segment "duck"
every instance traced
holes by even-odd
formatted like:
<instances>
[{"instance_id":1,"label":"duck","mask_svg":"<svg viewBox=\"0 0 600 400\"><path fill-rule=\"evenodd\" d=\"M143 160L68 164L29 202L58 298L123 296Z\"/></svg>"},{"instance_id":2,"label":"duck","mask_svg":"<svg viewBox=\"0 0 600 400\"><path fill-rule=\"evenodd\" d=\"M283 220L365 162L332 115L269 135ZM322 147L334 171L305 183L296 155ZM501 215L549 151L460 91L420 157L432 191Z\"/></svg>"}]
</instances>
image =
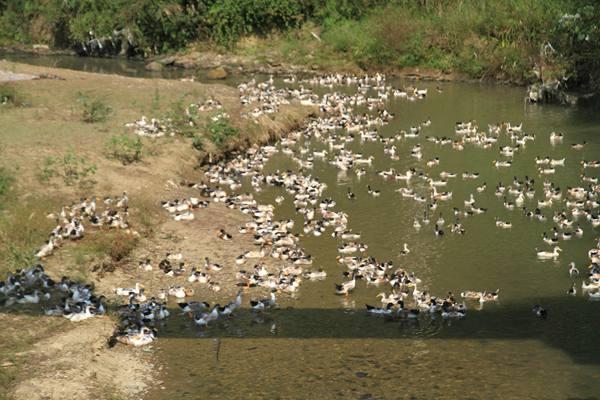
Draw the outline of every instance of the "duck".
<instances>
[{"instance_id":1,"label":"duck","mask_svg":"<svg viewBox=\"0 0 600 400\"><path fill-rule=\"evenodd\" d=\"M576 286L574 282L571 287L567 290L567 294L573 296L575 296L577 292Z\"/></svg>"},{"instance_id":2,"label":"duck","mask_svg":"<svg viewBox=\"0 0 600 400\"><path fill-rule=\"evenodd\" d=\"M380 192L381 191L372 189L370 185L367 185L368 194L369 194L374 197L378 197L380 196Z\"/></svg>"},{"instance_id":3,"label":"duck","mask_svg":"<svg viewBox=\"0 0 600 400\"><path fill-rule=\"evenodd\" d=\"M327 275L326 271L322 269L318 269L317 271L307 271L303 273L303 276L308 279L312 280L316 280L325 279Z\"/></svg>"},{"instance_id":4,"label":"duck","mask_svg":"<svg viewBox=\"0 0 600 400\"><path fill-rule=\"evenodd\" d=\"M42 259L46 257L52 253L55 247L54 240L50 239L46 241L46 242L39 250L35 255L35 257Z\"/></svg>"},{"instance_id":5,"label":"duck","mask_svg":"<svg viewBox=\"0 0 600 400\"><path fill-rule=\"evenodd\" d=\"M512 223L499 220L497 217L495 223L497 227L499 227L503 229L508 229L512 228Z\"/></svg>"},{"instance_id":6,"label":"duck","mask_svg":"<svg viewBox=\"0 0 600 400\"><path fill-rule=\"evenodd\" d=\"M352 193L350 188L347 189L347 193L346 197L350 200L354 200L356 197L354 193L353 192Z\"/></svg>"},{"instance_id":7,"label":"duck","mask_svg":"<svg viewBox=\"0 0 600 400\"><path fill-rule=\"evenodd\" d=\"M133 331L123 334L116 336L116 341L126 345L130 345L136 347L144 346L153 342L156 338L156 331L147 327L143 326L139 330Z\"/></svg>"},{"instance_id":8,"label":"duck","mask_svg":"<svg viewBox=\"0 0 600 400\"><path fill-rule=\"evenodd\" d=\"M389 303L385 306L380 308L380 307L373 306L368 304L364 305L366 306L367 313L377 315L391 315L392 311L393 305L392 303Z\"/></svg>"},{"instance_id":9,"label":"duck","mask_svg":"<svg viewBox=\"0 0 600 400\"><path fill-rule=\"evenodd\" d=\"M147 272L154 270L150 259L146 259L139 262L138 267L144 271Z\"/></svg>"},{"instance_id":10,"label":"duck","mask_svg":"<svg viewBox=\"0 0 600 400\"><path fill-rule=\"evenodd\" d=\"M569 262L569 276L571 277L575 277L579 275L579 271L576 267L576 266L575 262L571 262L570 264Z\"/></svg>"},{"instance_id":11,"label":"duck","mask_svg":"<svg viewBox=\"0 0 600 400\"><path fill-rule=\"evenodd\" d=\"M115 288L114 291L116 295L121 296L128 296L131 294L129 293L134 293L136 295L140 293L140 290L144 287L138 282L136 282L135 286L132 288Z\"/></svg>"},{"instance_id":12,"label":"duck","mask_svg":"<svg viewBox=\"0 0 600 400\"><path fill-rule=\"evenodd\" d=\"M173 296L180 299L192 294L194 293L191 289L187 289L181 286L173 286L168 289L168 294L169 296Z\"/></svg>"},{"instance_id":13,"label":"duck","mask_svg":"<svg viewBox=\"0 0 600 400\"><path fill-rule=\"evenodd\" d=\"M545 319L547 318L548 314L547 310L540 305L537 305L537 304L533 306L532 311L538 318Z\"/></svg>"},{"instance_id":14,"label":"duck","mask_svg":"<svg viewBox=\"0 0 600 400\"><path fill-rule=\"evenodd\" d=\"M206 327L209 323L218 319L219 315L219 309L220 305L216 303L216 306L215 304L210 312L202 313L200 313L194 316L194 323L199 326L203 326Z\"/></svg>"},{"instance_id":15,"label":"duck","mask_svg":"<svg viewBox=\"0 0 600 400\"><path fill-rule=\"evenodd\" d=\"M219 309L219 314L223 316L231 316L234 311L241 306L242 302L242 292L240 289L236 295L236 296L235 300L229 303L223 307Z\"/></svg>"},{"instance_id":16,"label":"duck","mask_svg":"<svg viewBox=\"0 0 600 400\"><path fill-rule=\"evenodd\" d=\"M262 299L256 300L251 300L250 303L251 308L255 311L260 311L273 307L276 303L276 299L275 290L272 290L269 298Z\"/></svg>"},{"instance_id":17,"label":"duck","mask_svg":"<svg viewBox=\"0 0 600 400\"><path fill-rule=\"evenodd\" d=\"M589 292L588 295L589 299L592 300L600 300L600 291L596 291L594 292Z\"/></svg>"},{"instance_id":18,"label":"duck","mask_svg":"<svg viewBox=\"0 0 600 400\"><path fill-rule=\"evenodd\" d=\"M403 244L403 248L400 252L400 255L403 256L409 255L410 251L408 247L407 243L405 243Z\"/></svg>"},{"instance_id":19,"label":"duck","mask_svg":"<svg viewBox=\"0 0 600 400\"><path fill-rule=\"evenodd\" d=\"M559 257L559 253L563 250L559 247L555 246L552 252L544 251L538 251L537 254L538 259L556 259Z\"/></svg>"},{"instance_id":20,"label":"duck","mask_svg":"<svg viewBox=\"0 0 600 400\"><path fill-rule=\"evenodd\" d=\"M215 263L211 263L208 257L205 257L205 260L204 267L208 270L217 272L222 270L223 268L223 266L219 264Z\"/></svg>"},{"instance_id":21,"label":"duck","mask_svg":"<svg viewBox=\"0 0 600 400\"><path fill-rule=\"evenodd\" d=\"M344 282L340 284L335 284L336 292L337 295L348 295L356 286L356 277L353 273L352 280Z\"/></svg>"},{"instance_id":22,"label":"duck","mask_svg":"<svg viewBox=\"0 0 600 400\"><path fill-rule=\"evenodd\" d=\"M187 313L204 311L209 309L210 307L209 303L205 302L191 301L193 302L178 302L177 304L180 308L182 311L182 313Z\"/></svg>"},{"instance_id":23,"label":"duck","mask_svg":"<svg viewBox=\"0 0 600 400\"><path fill-rule=\"evenodd\" d=\"M228 233L223 229L220 229L218 232L218 237L223 240L228 241L232 239L232 235Z\"/></svg>"},{"instance_id":24,"label":"duck","mask_svg":"<svg viewBox=\"0 0 600 400\"><path fill-rule=\"evenodd\" d=\"M75 313L65 313L63 316L68 319L72 322L80 322L87 319L91 318L95 316L95 309L92 305L87 305L84 309L79 312Z\"/></svg>"}]
</instances>

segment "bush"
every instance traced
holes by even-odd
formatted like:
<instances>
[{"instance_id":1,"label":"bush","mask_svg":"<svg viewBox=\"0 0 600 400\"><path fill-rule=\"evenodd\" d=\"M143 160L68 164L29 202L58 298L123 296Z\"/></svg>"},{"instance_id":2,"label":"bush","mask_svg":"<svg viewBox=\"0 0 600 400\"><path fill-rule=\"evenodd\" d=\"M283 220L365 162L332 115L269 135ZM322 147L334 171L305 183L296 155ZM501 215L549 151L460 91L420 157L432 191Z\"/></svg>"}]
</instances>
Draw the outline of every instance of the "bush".
<instances>
[{"instance_id":1,"label":"bush","mask_svg":"<svg viewBox=\"0 0 600 400\"><path fill-rule=\"evenodd\" d=\"M269 33L275 29L286 29L299 26L305 18L306 9L302 2L294 0L223 0L214 3L209 9L207 22L211 28L210 32L213 40L222 45L230 46L242 36L250 33L262 35Z\"/></svg>"},{"instance_id":2,"label":"bush","mask_svg":"<svg viewBox=\"0 0 600 400\"><path fill-rule=\"evenodd\" d=\"M112 111L112 108L108 105L101 99L92 97L88 95L80 93L77 100L81 106L81 118L83 122L90 123L105 122Z\"/></svg>"},{"instance_id":3,"label":"bush","mask_svg":"<svg viewBox=\"0 0 600 400\"><path fill-rule=\"evenodd\" d=\"M223 149L226 144L230 138L237 137L238 133L237 129L231 126L229 119L224 117L219 118L214 118L210 120L206 127L208 133L208 137L212 142L218 149Z\"/></svg>"},{"instance_id":4,"label":"bush","mask_svg":"<svg viewBox=\"0 0 600 400\"><path fill-rule=\"evenodd\" d=\"M141 161L143 153L143 145L141 139L137 136L133 138L127 135L115 135L110 138L106 146L107 157L116 159L122 162L124 165Z\"/></svg>"},{"instance_id":5,"label":"bush","mask_svg":"<svg viewBox=\"0 0 600 400\"><path fill-rule=\"evenodd\" d=\"M42 182L50 182L52 178L61 178L64 183L68 186L72 186L77 183L81 186L92 184L91 176L95 175L96 169L96 165L88 163L86 158L82 156L78 156L70 151L62 157L54 157L50 156L45 159L41 172L37 178Z\"/></svg>"}]
</instances>

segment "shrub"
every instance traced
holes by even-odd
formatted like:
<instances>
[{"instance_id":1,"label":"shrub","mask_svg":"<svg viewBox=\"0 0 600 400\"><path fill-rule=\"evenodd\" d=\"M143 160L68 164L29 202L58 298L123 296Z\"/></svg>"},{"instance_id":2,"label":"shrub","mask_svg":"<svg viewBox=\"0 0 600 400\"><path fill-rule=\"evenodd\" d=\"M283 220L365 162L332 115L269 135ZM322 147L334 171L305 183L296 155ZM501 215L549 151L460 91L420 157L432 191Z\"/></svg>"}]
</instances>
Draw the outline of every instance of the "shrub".
<instances>
[{"instance_id":1,"label":"shrub","mask_svg":"<svg viewBox=\"0 0 600 400\"><path fill-rule=\"evenodd\" d=\"M101 99L92 97L88 95L80 93L78 96L78 101L81 106L81 118L83 122L90 123L105 122L112 111L112 108Z\"/></svg>"},{"instance_id":2,"label":"shrub","mask_svg":"<svg viewBox=\"0 0 600 400\"><path fill-rule=\"evenodd\" d=\"M141 139L138 137L131 137L127 135L115 135L110 138L106 146L107 157L116 159L122 162L124 165L141 161L143 153L143 145Z\"/></svg>"},{"instance_id":3,"label":"shrub","mask_svg":"<svg viewBox=\"0 0 600 400\"><path fill-rule=\"evenodd\" d=\"M220 118L214 118L210 120L206 127L208 133L208 137L214 144L218 149L222 149L230 138L236 137L238 133L237 129L232 126L228 118L222 117Z\"/></svg>"},{"instance_id":4,"label":"shrub","mask_svg":"<svg viewBox=\"0 0 600 400\"><path fill-rule=\"evenodd\" d=\"M86 158L82 156L78 156L69 150L63 157L54 157L50 156L45 158L41 173L37 177L42 182L49 182L53 177L61 178L64 183L68 186L72 186L77 183L81 186L92 184L91 176L95 174L96 170L96 166L88 162Z\"/></svg>"}]
</instances>

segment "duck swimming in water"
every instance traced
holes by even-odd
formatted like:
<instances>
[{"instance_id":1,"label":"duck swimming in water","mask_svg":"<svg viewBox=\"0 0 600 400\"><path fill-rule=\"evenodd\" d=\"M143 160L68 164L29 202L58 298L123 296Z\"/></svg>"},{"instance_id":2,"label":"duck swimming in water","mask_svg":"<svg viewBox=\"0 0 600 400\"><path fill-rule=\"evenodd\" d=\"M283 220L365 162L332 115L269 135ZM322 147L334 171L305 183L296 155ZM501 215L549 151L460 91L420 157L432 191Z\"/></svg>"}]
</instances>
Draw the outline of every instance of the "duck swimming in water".
<instances>
[{"instance_id":1,"label":"duck swimming in water","mask_svg":"<svg viewBox=\"0 0 600 400\"><path fill-rule=\"evenodd\" d=\"M532 311L537 317L542 319L546 319L548 315L547 310L540 305L534 305L532 309Z\"/></svg>"}]
</instances>

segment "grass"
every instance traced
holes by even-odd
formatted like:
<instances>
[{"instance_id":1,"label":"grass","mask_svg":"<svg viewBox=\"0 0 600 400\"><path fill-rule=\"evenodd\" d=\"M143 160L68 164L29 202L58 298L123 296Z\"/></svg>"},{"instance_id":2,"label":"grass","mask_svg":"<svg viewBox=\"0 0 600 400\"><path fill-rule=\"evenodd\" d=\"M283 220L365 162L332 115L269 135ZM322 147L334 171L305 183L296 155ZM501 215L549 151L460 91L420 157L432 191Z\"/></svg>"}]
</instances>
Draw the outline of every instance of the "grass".
<instances>
[{"instance_id":1,"label":"grass","mask_svg":"<svg viewBox=\"0 0 600 400\"><path fill-rule=\"evenodd\" d=\"M143 145L140 137L132 137L128 135L114 135L109 140L105 148L107 157L121 161L125 165L141 161L143 156Z\"/></svg>"},{"instance_id":2,"label":"grass","mask_svg":"<svg viewBox=\"0 0 600 400\"><path fill-rule=\"evenodd\" d=\"M77 101L80 105L81 109L81 121L88 123L92 123L105 122L112 112L112 108L101 98L95 97L90 94L78 93L77 96Z\"/></svg>"},{"instance_id":3,"label":"grass","mask_svg":"<svg viewBox=\"0 0 600 400\"><path fill-rule=\"evenodd\" d=\"M58 206L57 201L46 197L32 197L26 201L20 200L12 194L5 199L7 209L0 214L0 276L4 276L6 272L33 265L35 252L46 239L53 226L53 221L44 217L50 210L54 210Z\"/></svg>"},{"instance_id":4,"label":"grass","mask_svg":"<svg viewBox=\"0 0 600 400\"><path fill-rule=\"evenodd\" d=\"M0 84L0 109L3 107L14 107L25 106L27 103L24 96L12 85L7 83L2 83L4 84Z\"/></svg>"},{"instance_id":5,"label":"grass","mask_svg":"<svg viewBox=\"0 0 600 400\"><path fill-rule=\"evenodd\" d=\"M239 134L238 130L231 125L229 118L225 117L221 117L217 116L212 118L207 124L205 129L206 129L208 138L216 147L216 148L220 150L224 149L230 139L237 137Z\"/></svg>"},{"instance_id":6,"label":"grass","mask_svg":"<svg viewBox=\"0 0 600 400\"><path fill-rule=\"evenodd\" d=\"M77 184L81 187L87 187L94 184L92 177L96 172L97 168L95 164L90 163L86 157L77 155L71 149L61 157L48 156L44 160L42 168L38 175L38 180L43 183L49 183L55 178L60 178L66 186L71 186Z\"/></svg>"},{"instance_id":7,"label":"grass","mask_svg":"<svg viewBox=\"0 0 600 400\"><path fill-rule=\"evenodd\" d=\"M15 180L13 174L6 168L0 166L0 199L1 199L8 194ZM2 202L0 202L0 208L2 208Z\"/></svg>"}]
</instances>

